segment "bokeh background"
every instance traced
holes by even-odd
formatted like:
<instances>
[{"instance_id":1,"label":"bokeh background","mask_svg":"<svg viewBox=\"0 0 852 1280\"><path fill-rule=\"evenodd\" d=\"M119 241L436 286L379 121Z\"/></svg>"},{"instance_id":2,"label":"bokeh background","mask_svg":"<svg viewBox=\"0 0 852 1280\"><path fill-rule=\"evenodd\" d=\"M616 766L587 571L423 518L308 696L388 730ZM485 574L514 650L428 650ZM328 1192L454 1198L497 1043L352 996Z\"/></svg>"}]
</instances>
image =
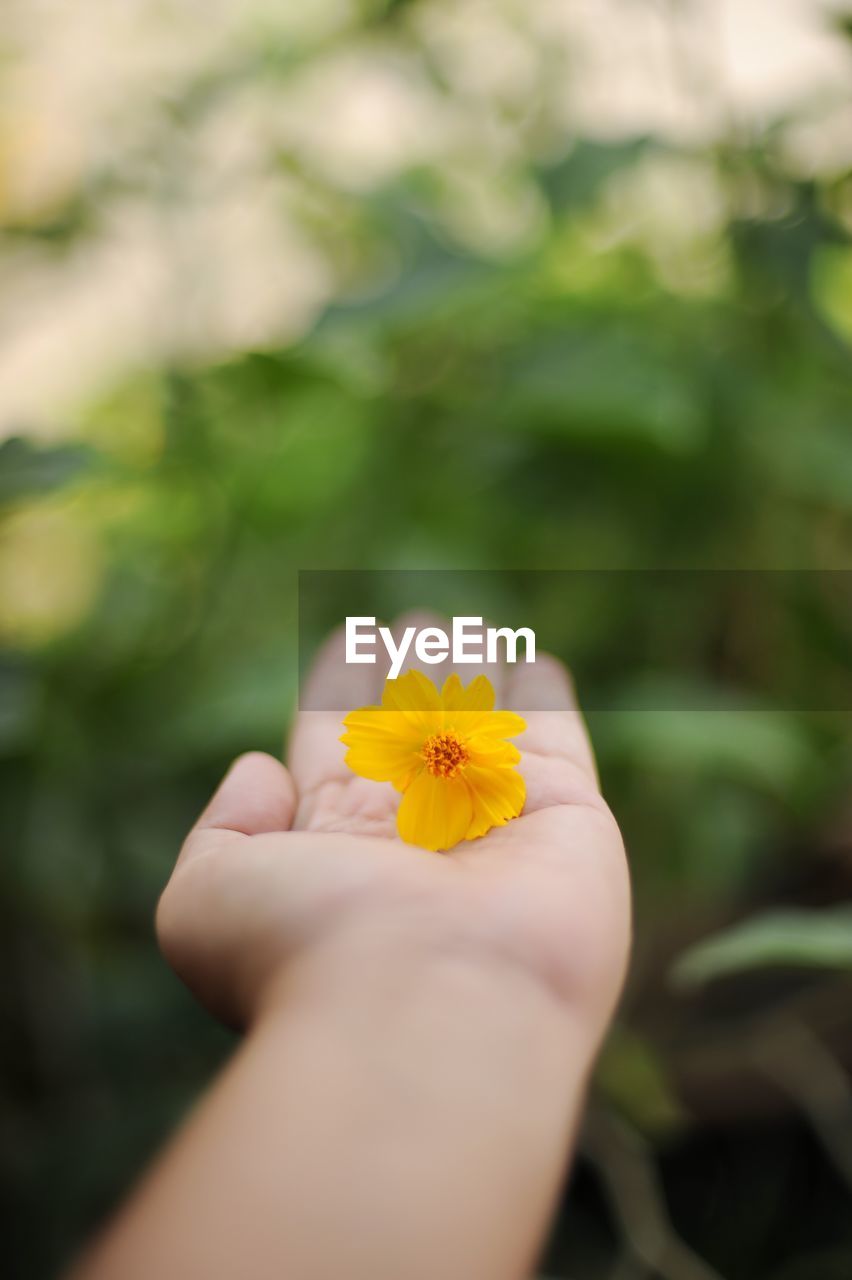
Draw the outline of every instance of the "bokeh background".
<instances>
[{"instance_id":1,"label":"bokeh background","mask_svg":"<svg viewBox=\"0 0 852 1280\"><path fill-rule=\"evenodd\" d=\"M2 1270L6 1277L50 1277L118 1198L232 1046L167 972L152 943L151 912L184 831L232 754L251 746L277 751L296 696L297 568L848 569L852 535L852 9L820 0L310 0L5 0L0 31L0 754L4 840L0 869ZM797 612L799 647L780 662L751 592L731 590L716 609L676 620L718 679L748 670L779 709L750 714L731 678L737 713L647 708L592 718L605 787L628 838L637 895L637 956L624 1007L597 1072L577 1166L563 1199L540 1274L584 1280L849 1280L852 1264L852 752L849 701L809 708L790 694L810 666L849 674L852 638L839 590ZM585 620L592 641L638 625L664 651L673 617L615 593Z\"/></svg>"}]
</instances>

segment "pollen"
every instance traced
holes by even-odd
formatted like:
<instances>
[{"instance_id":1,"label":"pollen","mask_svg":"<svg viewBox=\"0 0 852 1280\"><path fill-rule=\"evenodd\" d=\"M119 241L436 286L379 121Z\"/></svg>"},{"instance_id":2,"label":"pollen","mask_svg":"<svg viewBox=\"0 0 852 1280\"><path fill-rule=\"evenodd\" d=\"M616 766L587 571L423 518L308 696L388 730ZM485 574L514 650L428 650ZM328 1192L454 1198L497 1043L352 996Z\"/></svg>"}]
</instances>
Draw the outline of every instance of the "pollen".
<instances>
[{"instance_id":1,"label":"pollen","mask_svg":"<svg viewBox=\"0 0 852 1280\"><path fill-rule=\"evenodd\" d=\"M464 745L452 731L433 735L426 740L422 749L422 754L429 772L434 776L449 779L455 777L469 760L469 753Z\"/></svg>"}]
</instances>

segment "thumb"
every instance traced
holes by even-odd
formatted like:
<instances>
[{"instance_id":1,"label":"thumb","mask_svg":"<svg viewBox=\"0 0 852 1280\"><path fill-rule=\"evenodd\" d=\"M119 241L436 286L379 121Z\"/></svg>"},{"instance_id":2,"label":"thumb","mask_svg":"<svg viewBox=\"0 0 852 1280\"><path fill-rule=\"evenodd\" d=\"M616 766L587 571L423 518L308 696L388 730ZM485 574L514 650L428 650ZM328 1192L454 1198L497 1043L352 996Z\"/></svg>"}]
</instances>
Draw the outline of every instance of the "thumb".
<instances>
[{"instance_id":1,"label":"thumb","mask_svg":"<svg viewBox=\"0 0 852 1280\"><path fill-rule=\"evenodd\" d=\"M264 929L263 894L257 895L256 862L248 853L254 836L288 831L296 806L296 790L288 772L280 762L265 753L248 753L234 762L184 843L170 879L159 900L156 915L156 930L162 953L188 986L213 1012L232 1025L241 1025L253 1002L259 978L254 963L255 949L246 941Z\"/></svg>"},{"instance_id":2,"label":"thumb","mask_svg":"<svg viewBox=\"0 0 852 1280\"><path fill-rule=\"evenodd\" d=\"M281 762L266 753L251 752L238 757L233 763L185 841L178 859L178 865L197 855L202 848L209 846L211 835L227 834L236 838L290 830L298 799L291 775Z\"/></svg>"}]
</instances>

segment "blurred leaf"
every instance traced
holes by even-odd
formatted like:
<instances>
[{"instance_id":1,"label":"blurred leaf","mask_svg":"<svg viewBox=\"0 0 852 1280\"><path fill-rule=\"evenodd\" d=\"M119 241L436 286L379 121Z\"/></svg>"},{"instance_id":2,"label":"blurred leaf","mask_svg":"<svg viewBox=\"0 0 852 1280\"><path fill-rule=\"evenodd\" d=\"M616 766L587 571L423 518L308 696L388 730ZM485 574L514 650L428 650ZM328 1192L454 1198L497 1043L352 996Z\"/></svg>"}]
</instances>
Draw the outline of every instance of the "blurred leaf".
<instances>
[{"instance_id":1,"label":"blurred leaf","mask_svg":"<svg viewBox=\"0 0 852 1280\"><path fill-rule=\"evenodd\" d=\"M846 240L837 225L826 218L814 184L807 182L788 184L783 194L788 207L781 216L756 217L732 222L729 232L732 243L736 248L745 286L750 295L769 308L777 306L779 286L785 299L806 314L811 302L814 264L818 264L828 245Z\"/></svg>"},{"instance_id":2,"label":"blurred leaf","mask_svg":"<svg viewBox=\"0 0 852 1280\"><path fill-rule=\"evenodd\" d=\"M673 983L681 987L697 986L717 978L757 968L777 966L852 968L852 904L822 911L777 911L752 919L701 942L682 953L673 966L670 976Z\"/></svg>"},{"instance_id":3,"label":"blurred leaf","mask_svg":"<svg viewBox=\"0 0 852 1280\"><path fill-rule=\"evenodd\" d=\"M833 508L847 511L852 509L852 453L848 423L838 420L812 421L802 422L808 410L802 405L801 414L795 422L784 421L780 411L774 416L771 432L757 446L764 466L788 492L808 501L825 503Z\"/></svg>"},{"instance_id":4,"label":"blurred leaf","mask_svg":"<svg viewBox=\"0 0 852 1280\"><path fill-rule=\"evenodd\" d=\"M827 244L819 247L813 258L811 273L811 285L815 306L820 315L838 335L848 343L852 343L852 247Z\"/></svg>"},{"instance_id":5,"label":"blurred leaf","mask_svg":"<svg viewBox=\"0 0 852 1280\"><path fill-rule=\"evenodd\" d=\"M22 437L12 437L0 445L0 506L57 489L74 479L92 464L94 453L83 445L64 445L51 448L38 448Z\"/></svg>"},{"instance_id":6,"label":"blurred leaf","mask_svg":"<svg viewBox=\"0 0 852 1280\"><path fill-rule=\"evenodd\" d=\"M528 428L537 426L560 436L581 438L605 447L634 442L668 453L681 454L695 451L705 439L705 425L698 396L689 370L636 335L625 331L566 328L564 332L544 335L524 347L508 361L503 407L507 417Z\"/></svg>"},{"instance_id":7,"label":"blurred leaf","mask_svg":"<svg viewBox=\"0 0 852 1280\"><path fill-rule=\"evenodd\" d=\"M3 654L0 658L0 755L18 748L27 739L39 712L40 704L39 695L41 691L37 677L32 668L16 656Z\"/></svg>"},{"instance_id":8,"label":"blurred leaf","mask_svg":"<svg viewBox=\"0 0 852 1280\"><path fill-rule=\"evenodd\" d=\"M814 755L804 729L794 716L780 711L754 711L733 707L708 710L705 704L693 707L685 694L681 709L672 709L671 693L666 703L601 714L597 719L602 748L613 758L629 758L645 769L663 769L678 775L705 775L726 776L785 795L797 779L809 774Z\"/></svg>"},{"instance_id":9,"label":"blurred leaf","mask_svg":"<svg viewBox=\"0 0 852 1280\"><path fill-rule=\"evenodd\" d=\"M642 1131L651 1134L671 1131L683 1120L683 1111L667 1077L663 1062L648 1039L618 1025L608 1037L595 1071L595 1084L605 1098Z\"/></svg>"},{"instance_id":10,"label":"blurred leaf","mask_svg":"<svg viewBox=\"0 0 852 1280\"><path fill-rule=\"evenodd\" d=\"M252 650L238 656L231 655L227 664L205 673L191 691L191 698L186 706L176 706L167 722L160 726L162 741L157 744L163 755L180 759L202 748L209 753L221 753L223 757L261 745L273 751L280 748L296 685L295 659L291 626L290 632L280 636L275 644L265 651Z\"/></svg>"},{"instance_id":11,"label":"blurred leaf","mask_svg":"<svg viewBox=\"0 0 852 1280\"><path fill-rule=\"evenodd\" d=\"M368 207L375 223L375 234L383 252L382 285L353 295L343 295L327 308L315 330L316 335L325 336L326 330L355 325L356 331L430 324L448 306L455 308L466 293L488 283L495 273L492 266L453 246L422 212L403 188L392 188L374 197Z\"/></svg>"},{"instance_id":12,"label":"blurred leaf","mask_svg":"<svg viewBox=\"0 0 852 1280\"><path fill-rule=\"evenodd\" d=\"M591 201L611 176L633 163L654 144L647 138L607 143L580 139L562 160L541 170L540 179L544 191L555 210L562 211L575 208Z\"/></svg>"}]
</instances>

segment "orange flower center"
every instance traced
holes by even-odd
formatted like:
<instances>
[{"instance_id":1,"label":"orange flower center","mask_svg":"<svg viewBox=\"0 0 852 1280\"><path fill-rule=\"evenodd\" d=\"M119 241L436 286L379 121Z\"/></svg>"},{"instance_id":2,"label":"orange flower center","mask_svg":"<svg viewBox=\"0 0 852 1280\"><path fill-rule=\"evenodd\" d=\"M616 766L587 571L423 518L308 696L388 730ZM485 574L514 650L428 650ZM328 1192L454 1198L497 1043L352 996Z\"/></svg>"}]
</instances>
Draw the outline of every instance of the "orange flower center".
<instances>
[{"instance_id":1,"label":"orange flower center","mask_svg":"<svg viewBox=\"0 0 852 1280\"><path fill-rule=\"evenodd\" d=\"M457 775L470 758L466 748L452 731L433 735L426 740L423 746L422 755L428 770L434 776L450 779Z\"/></svg>"}]
</instances>

